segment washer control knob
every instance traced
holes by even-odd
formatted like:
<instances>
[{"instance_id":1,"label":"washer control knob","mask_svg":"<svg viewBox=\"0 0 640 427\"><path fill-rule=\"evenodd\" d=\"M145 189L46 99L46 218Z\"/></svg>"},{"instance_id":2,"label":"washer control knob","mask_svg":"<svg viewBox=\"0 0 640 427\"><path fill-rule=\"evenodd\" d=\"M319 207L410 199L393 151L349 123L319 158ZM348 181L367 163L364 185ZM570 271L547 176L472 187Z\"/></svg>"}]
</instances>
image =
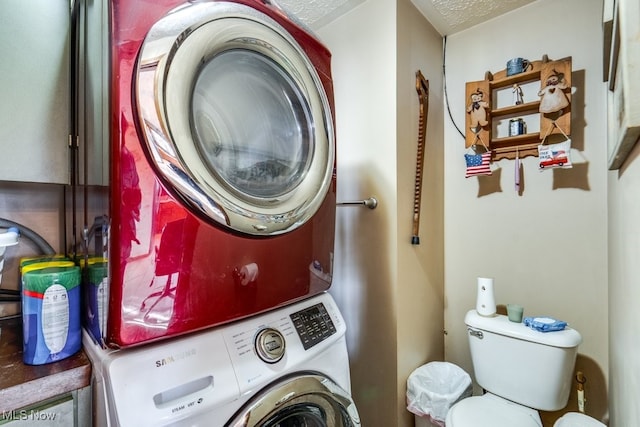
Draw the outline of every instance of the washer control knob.
<instances>
[{"instance_id":1,"label":"washer control knob","mask_svg":"<svg viewBox=\"0 0 640 427\"><path fill-rule=\"evenodd\" d=\"M264 362L273 364L278 362L283 358L285 351L285 340L283 335L278 330L271 328L266 328L259 331L256 336L255 345L257 354Z\"/></svg>"}]
</instances>

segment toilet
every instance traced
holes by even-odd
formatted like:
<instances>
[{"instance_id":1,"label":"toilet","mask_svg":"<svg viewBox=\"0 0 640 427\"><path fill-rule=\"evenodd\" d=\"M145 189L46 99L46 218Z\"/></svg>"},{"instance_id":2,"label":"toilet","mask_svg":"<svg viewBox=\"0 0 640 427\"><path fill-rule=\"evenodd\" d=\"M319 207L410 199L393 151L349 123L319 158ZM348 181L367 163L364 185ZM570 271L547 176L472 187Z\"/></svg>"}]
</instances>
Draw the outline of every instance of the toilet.
<instances>
[{"instance_id":1,"label":"toilet","mask_svg":"<svg viewBox=\"0 0 640 427\"><path fill-rule=\"evenodd\" d=\"M519 323L511 322L505 315L482 316L475 310L470 310L465 317L472 361L477 384L485 390L485 394L464 399L453 405L447 414L445 422L446 427L543 427L538 410L555 411L566 407L571 388L573 372L578 347L582 341L581 333L568 327L561 331L549 332L539 332ZM599 427L605 425L583 414L569 412L555 423L553 427Z\"/></svg>"},{"instance_id":2,"label":"toilet","mask_svg":"<svg viewBox=\"0 0 640 427\"><path fill-rule=\"evenodd\" d=\"M600 422L593 418L587 416L581 413L570 412L562 416L554 425L554 427L606 427L606 425Z\"/></svg>"}]
</instances>

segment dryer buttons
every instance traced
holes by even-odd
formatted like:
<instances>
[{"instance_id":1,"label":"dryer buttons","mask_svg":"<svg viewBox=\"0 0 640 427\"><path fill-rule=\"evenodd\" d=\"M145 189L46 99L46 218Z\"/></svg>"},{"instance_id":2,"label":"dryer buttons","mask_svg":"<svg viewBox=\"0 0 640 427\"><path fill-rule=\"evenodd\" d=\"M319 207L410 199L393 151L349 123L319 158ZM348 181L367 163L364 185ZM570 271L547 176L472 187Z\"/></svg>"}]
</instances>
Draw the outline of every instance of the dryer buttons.
<instances>
[{"instance_id":1,"label":"dryer buttons","mask_svg":"<svg viewBox=\"0 0 640 427\"><path fill-rule=\"evenodd\" d=\"M283 358L285 351L285 340L283 335L278 330L271 328L266 328L259 331L256 336L255 345L257 354L264 362L273 364L278 362Z\"/></svg>"}]
</instances>

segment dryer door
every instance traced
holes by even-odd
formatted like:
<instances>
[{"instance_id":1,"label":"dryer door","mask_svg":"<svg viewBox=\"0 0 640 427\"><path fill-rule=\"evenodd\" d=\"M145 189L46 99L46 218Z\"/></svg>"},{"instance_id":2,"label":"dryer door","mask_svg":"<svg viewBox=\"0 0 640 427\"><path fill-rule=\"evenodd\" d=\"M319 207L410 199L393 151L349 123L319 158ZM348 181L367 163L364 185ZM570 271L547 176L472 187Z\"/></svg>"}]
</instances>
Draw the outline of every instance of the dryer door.
<instances>
[{"instance_id":1,"label":"dryer door","mask_svg":"<svg viewBox=\"0 0 640 427\"><path fill-rule=\"evenodd\" d=\"M317 427L357 427L361 425L358 413L355 404L347 392L330 379L320 374L308 373L286 378L262 391L235 415L225 426L230 427L294 427L298 426Z\"/></svg>"},{"instance_id":2,"label":"dryer door","mask_svg":"<svg viewBox=\"0 0 640 427\"><path fill-rule=\"evenodd\" d=\"M232 230L253 235L275 235L290 231L304 224L320 207L331 183L335 156L333 121L327 96L313 64L295 40L271 18L250 7L230 2L190 2L168 14L154 25L145 39L137 63L135 98L139 122L151 160L163 180L191 209Z\"/></svg>"}]
</instances>

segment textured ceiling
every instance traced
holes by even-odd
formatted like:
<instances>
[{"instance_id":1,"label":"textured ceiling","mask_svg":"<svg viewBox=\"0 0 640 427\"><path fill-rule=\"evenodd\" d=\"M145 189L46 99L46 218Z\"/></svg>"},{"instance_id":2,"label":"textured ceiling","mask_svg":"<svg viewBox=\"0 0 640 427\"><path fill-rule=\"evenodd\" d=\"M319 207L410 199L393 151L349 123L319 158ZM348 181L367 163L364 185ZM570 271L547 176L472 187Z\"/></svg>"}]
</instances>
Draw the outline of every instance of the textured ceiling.
<instances>
[{"instance_id":1,"label":"textured ceiling","mask_svg":"<svg viewBox=\"0 0 640 427\"><path fill-rule=\"evenodd\" d=\"M411 0L418 10L427 18L440 34L449 35L463 30L530 3L536 0ZM367 0L276 0L276 2L313 29L319 28Z\"/></svg>"},{"instance_id":2,"label":"textured ceiling","mask_svg":"<svg viewBox=\"0 0 640 427\"><path fill-rule=\"evenodd\" d=\"M319 28L343 14L347 12L366 0L276 0L271 2L276 3L295 16L311 28L315 29Z\"/></svg>"},{"instance_id":3,"label":"textured ceiling","mask_svg":"<svg viewBox=\"0 0 640 427\"><path fill-rule=\"evenodd\" d=\"M411 0L414 5L422 12L436 29L443 35L447 35L464 30L532 2L536 0Z\"/></svg>"}]
</instances>

